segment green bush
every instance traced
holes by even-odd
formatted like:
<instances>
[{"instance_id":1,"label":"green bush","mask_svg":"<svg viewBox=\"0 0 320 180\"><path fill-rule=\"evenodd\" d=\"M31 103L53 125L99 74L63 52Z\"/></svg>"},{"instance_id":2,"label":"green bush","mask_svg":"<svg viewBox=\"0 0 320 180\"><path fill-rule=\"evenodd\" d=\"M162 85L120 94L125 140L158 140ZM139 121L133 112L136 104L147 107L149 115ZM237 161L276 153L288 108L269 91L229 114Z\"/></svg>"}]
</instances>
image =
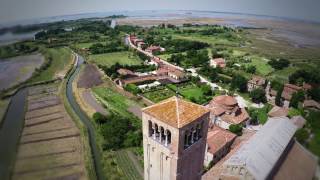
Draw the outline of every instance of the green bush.
<instances>
[{"instance_id":1,"label":"green bush","mask_svg":"<svg viewBox=\"0 0 320 180\"><path fill-rule=\"evenodd\" d=\"M233 124L229 126L229 131L231 131L233 133L237 134L239 136L243 135L242 134L242 129L243 129L242 125L237 124Z\"/></svg>"},{"instance_id":2,"label":"green bush","mask_svg":"<svg viewBox=\"0 0 320 180\"><path fill-rule=\"evenodd\" d=\"M130 92L136 95L136 94L141 93L141 90L138 88L139 87L134 84L129 84L124 87L125 90Z\"/></svg>"}]
</instances>

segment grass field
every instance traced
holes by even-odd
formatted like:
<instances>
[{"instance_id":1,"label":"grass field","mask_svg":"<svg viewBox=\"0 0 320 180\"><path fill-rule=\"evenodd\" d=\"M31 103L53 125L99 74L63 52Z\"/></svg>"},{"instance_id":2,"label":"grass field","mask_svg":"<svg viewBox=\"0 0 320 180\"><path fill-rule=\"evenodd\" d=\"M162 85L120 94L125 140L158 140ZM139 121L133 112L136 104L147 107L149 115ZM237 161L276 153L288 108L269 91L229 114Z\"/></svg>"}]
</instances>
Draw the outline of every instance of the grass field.
<instances>
[{"instance_id":1,"label":"grass field","mask_svg":"<svg viewBox=\"0 0 320 180\"><path fill-rule=\"evenodd\" d=\"M270 78L284 83L287 82L288 82L288 77L297 70L298 70L298 67L296 67L290 66L290 67L282 69L283 70L278 70L273 73L269 76Z\"/></svg>"},{"instance_id":2,"label":"grass field","mask_svg":"<svg viewBox=\"0 0 320 180\"><path fill-rule=\"evenodd\" d=\"M109 88L101 87L95 87L97 88L93 88L92 91L95 97L105 106L108 111L113 111L118 113L122 115L128 116L132 116L132 114L128 112L129 107L135 106L139 105L137 103L132 100L131 100L119 93Z\"/></svg>"},{"instance_id":3,"label":"grass field","mask_svg":"<svg viewBox=\"0 0 320 180\"><path fill-rule=\"evenodd\" d=\"M118 52L102 54L92 55L89 56L89 61L99 65L109 66L109 67L117 63L124 65L138 65L142 63L142 62L136 54L135 56L132 52L126 51L121 51L123 52Z\"/></svg>"},{"instance_id":4,"label":"grass field","mask_svg":"<svg viewBox=\"0 0 320 180\"><path fill-rule=\"evenodd\" d=\"M72 57L71 52L69 49L65 48L52 48L48 49L44 49L43 54L46 58L47 61L50 58L52 58L52 62L48 69L44 70L45 71L40 72L40 74L32 79L31 82L35 82L51 80L54 79L57 74L67 70L64 68L69 68L69 66L72 62Z\"/></svg>"},{"instance_id":5,"label":"grass field","mask_svg":"<svg viewBox=\"0 0 320 180\"><path fill-rule=\"evenodd\" d=\"M234 46L238 46L238 43L235 41L230 41L225 38L217 36L211 36L199 35L195 34L191 36L189 35L179 35L175 34L174 33L173 38L178 39L182 39L194 41L198 41L207 43L213 46L216 45L221 45Z\"/></svg>"},{"instance_id":6,"label":"grass field","mask_svg":"<svg viewBox=\"0 0 320 180\"><path fill-rule=\"evenodd\" d=\"M270 74L273 70L273 68L266 62L268 62L267 59L257 56L250 56L251 61L250 65L254 65L256 68L257 73L264 76Z\"/></svg>"}]
</instances>

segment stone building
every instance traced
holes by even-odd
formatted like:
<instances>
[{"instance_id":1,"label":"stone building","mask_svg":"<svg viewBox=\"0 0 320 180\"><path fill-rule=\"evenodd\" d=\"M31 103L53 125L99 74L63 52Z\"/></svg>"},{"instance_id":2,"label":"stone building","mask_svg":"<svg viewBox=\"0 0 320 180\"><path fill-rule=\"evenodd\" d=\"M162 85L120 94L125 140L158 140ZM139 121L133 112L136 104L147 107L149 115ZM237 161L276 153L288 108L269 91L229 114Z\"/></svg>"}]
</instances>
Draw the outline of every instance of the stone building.
<instances>
[{"instance_id":1,"label":"stone building","mask_svg":"<svg viewBox=\"0 0 320 180\"><path fill-rule=\"evenodd\" d=\"M227 130L221 128L217 126L213 126L208 129L207 140L207 145L204 163L205 166L208 166L211 162L215 164L227 154L229 153L230 149L231 146L236 137L236 135Z\"/></svg>"},{"instance_id":2,"label":"stone building","mask_svg":"<svg viewBox=\"0 0 320 180\"><path fill-rule=\"evenodd\" d=\"M205 150L206 146L206 139L210 112L202 106L182 100L177 97L172 97L157 104L147 107L142 110L143 132L144 162L144 180L200 180L202 174Z\"/></svg>"},{"instance_id":3,"label":"stone building","mask_svg":"<svg viewBox=\"0 0 320 180\"><path fill-rule=\"evenodd\" d=\"M245 109L244 108L240 108L236 99L232 96L224 95L220 95L222 96L218 96L214 97L207 107L211 110L211 115L212 123L217 125L225 129L228 129L231 124L241 124L245 126L247 121L249 120L249 116Z\"/></svg>"},{"instance_id":4,"label":"stone building","mask_svg":"<svg viewBox=\"0 0 320 180\"><path fill-rule=\"evenodd\" d=\"M247 84L247 88L249 92L254 91L252 90L257 89L259 88L264 89L264 88L266 84L266 80L263 78L259 76L253 76L251 80L249 80Z\"/></svg>"},{"instance_id":5,"label":"stone building","mask_svg":"<svg viewBox=\"0 0 320 180\"><path fill-rule=\"evenodd\" d=\"M214 58L216 59L211 59L210 62L210 66L216 68L216 67L225 68L226 66L226 64L225 59L221 58Z\"/></svg>"}]
</instances>

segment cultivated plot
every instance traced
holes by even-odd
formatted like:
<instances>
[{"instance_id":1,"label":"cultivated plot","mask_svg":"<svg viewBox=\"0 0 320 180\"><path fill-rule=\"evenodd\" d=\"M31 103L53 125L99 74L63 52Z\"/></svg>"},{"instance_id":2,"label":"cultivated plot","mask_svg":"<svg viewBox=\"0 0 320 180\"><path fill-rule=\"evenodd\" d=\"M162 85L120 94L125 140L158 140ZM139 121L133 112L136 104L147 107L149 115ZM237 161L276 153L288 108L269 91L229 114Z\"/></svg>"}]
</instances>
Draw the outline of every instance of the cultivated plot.
<instances>
[{"instance_id":1,"label":"cultivated plot","mask_svg":"<svg viewBox=\"0 0 320 180\"><path fill-rule=\"evenodd\" d=\"M58 95L58 88L56 84L53 85L33 87L29 89L27 101L27 111L25 117L25 122L20 141L18 152L12 177L12 179L86 179L87 175L84 163L84 157L79 130L67 113Z\"/></svg>"}]
</instances>

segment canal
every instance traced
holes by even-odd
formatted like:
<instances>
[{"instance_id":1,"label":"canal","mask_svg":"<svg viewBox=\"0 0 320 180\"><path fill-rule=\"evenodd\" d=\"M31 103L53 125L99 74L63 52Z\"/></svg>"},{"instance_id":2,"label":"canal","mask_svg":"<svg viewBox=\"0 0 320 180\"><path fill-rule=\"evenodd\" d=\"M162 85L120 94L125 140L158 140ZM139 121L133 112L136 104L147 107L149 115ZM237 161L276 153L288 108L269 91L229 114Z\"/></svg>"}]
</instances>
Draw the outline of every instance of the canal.
<instances>
[{"instance_id":1,"label":"canal","mask_svg":"<svg viewBox=\"0 0 320 180\"><path fill-rule=\"evenodd\" d=\"M103 174L102 172L101 161L100 163L101 156L98 147L96 143L95 133L95 129L91 121L88 117L81 109L77 103L72 90L72 83L79 72L80 70L80 65L83 64L84 60L82 56L77 55L78 60L77 63L76 68L68 79L67 82L66 94L69 102L74 111L75 112L86 127L88 131L89 140L92 154L94 162L95 169L97 177L98 180L100 180L105 179Z\"/></svg>"},{"instance_id":2,"label":"canal","mask_svg":"<svg viewBox=\"0 0 320 180\"><path fill-rule=\"evenodd\" d=\"M12 97L11 102L9 106L2 125L0 131L0 179L6 180L10 178L10 173L13 168L15 157L17 153L17 148L22 130L24 122L26 103L27 89L25 88L20 90Z\"/></svg>"}]
</instances>

